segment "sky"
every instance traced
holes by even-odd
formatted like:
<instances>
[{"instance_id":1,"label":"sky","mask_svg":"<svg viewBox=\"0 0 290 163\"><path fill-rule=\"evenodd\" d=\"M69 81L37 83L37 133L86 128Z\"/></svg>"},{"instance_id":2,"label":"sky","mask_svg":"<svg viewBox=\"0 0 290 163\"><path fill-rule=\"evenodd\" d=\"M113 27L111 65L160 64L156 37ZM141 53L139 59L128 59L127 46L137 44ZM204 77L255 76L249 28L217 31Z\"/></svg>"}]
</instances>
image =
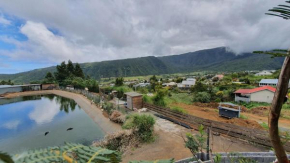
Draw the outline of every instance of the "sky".
<instances>
[{"instance_id":1,"label":"sky","mask_svg":"<svg viewBox=\"0 0 290 163\"><path fill-rule=\"evenodd\" d=\"M65 0L58 1L53 0L0 0L0 74L10 74L56 65L63 61L69 60L80 63L148 56L162 56L178 54L217 47L224 46L228 47L238 55L244 52L250 52L256 50L267 50L277 48L288 48L290 44L290 21L264 14L267 10L280 4L286 4L283 0L160 0Z\"/></svg>"}]
</instances>

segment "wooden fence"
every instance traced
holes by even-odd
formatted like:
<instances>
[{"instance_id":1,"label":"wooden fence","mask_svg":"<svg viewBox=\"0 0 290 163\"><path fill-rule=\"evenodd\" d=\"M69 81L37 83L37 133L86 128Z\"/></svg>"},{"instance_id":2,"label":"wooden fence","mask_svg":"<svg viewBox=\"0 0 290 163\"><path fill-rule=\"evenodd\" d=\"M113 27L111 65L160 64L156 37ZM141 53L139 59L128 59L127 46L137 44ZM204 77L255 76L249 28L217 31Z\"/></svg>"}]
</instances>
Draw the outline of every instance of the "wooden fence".
<instances>
[{"instance_id":1,"label":"wooden fence","mask_svg":"<svg viewBox=\"0 0 290 163\"><path fill-rule=\"evenodd\" d=\"M215 121L210 120L198 117L191 115L179 113L173 111L168 108L165 108L154 105L147 103L143 103L143 107L144 107L157 113L174 120L187 125L188 125L196 130L200 124L204 125L207 129L207 127L211 128L212 131L227 135L233 137L241 139L246 140L252 143L265 146L268 147L272 147L268 132L261 130L244 127L239 126L231 124ZM290 151L290 142L289 142L284 145L286 151Z\"/></svg>"}]
</instances>

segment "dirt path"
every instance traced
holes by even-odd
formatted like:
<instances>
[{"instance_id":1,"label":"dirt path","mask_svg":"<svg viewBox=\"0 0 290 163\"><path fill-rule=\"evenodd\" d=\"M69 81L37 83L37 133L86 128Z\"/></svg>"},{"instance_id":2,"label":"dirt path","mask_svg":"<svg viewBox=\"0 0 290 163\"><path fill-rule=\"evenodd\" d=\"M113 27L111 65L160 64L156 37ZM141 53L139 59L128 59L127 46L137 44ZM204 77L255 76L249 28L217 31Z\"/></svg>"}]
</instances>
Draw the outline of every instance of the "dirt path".
<instances>
[{"instance_id":1,"label":"dirt path","mask_svg":"<svg viewBox=\"0 0 290 163\"><path fill-rule=\"evenodd\" d=\"M175 160L179 160L184 158L191 157L190 151L184 146L184 142L181 136L185 137L185 134L190 132L197 135L197 131L187 129L164 119L156 118L155 131L157 135L156 139L154 143L142 145L141 147L136 149L132 149L128 152L122 157L122 163L126 163L133 160L149 160L166 159L175 158ZM247 152L251 151L254 152L269 151L267 149L251 145L243 141L230 139L222 136L213 136L213 152Z\"/></svg>"},{"instance_id":2,"label":"dirt path","mask_svg":"<svg viewBox=\"0 0 290 163\"><path fill-rule=\"evenodd\" d=\"M4 96L6 98L12 98L20 96L40 95L47 94L53 94L61 96L75 100L75 101L88 115L95 123L97 123L104 132L106 134L110 134L115 132L119 130L121 130L121 126L110 121L108 118L104 117L102 112L100 108L99 109L96 105L92 105L90 100L89 100L84 96L80 94L77 94L65 91L57 90L44 90L42 91L31 91L25 92L11 93Z\"/></svg>"}]
</instances>

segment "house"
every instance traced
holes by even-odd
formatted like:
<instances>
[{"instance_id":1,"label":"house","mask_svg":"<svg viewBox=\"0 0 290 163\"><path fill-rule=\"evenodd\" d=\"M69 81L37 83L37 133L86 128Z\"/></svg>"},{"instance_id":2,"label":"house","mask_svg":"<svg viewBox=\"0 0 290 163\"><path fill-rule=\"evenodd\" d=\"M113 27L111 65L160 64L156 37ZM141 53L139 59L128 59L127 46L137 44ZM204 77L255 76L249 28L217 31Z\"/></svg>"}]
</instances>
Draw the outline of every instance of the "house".
<instances>
[{"instance_id":1,"label":"house","mask_svg":"<svg viewBox=\"0 0 290 163\"><path fill-rule=\"evenodd\" d=\"M271 86L275 86L276 87L278 83L278 79L262 79L259 83L260 88L262 86L267 86L265 85ZM290 87L290 83L289 81L288 88Z\"/></svg>"},{"instance_id":2,"label":"house","mask_svg":"<svg viewBox=\"0 0 290 163\"><path fill-rule=\"evenodd\" d=\"M276 88L275 88L271 86L261 86L263 87L259 87L252 89L240 89L234 92L235 96L235 101L238 102L242 101L247 102L247 103L252 101L255 102L261 102L272 103L272 102Z\"/></svg>"},{"instance_id":3,"label":"house","mask_svg":"<svg viewBox=\"0 0 290 163\"><path fill-rule=\"evenodd\" d=\"M177 86L178 88L183 89L188 89L195 85L196 79L192 78L188 78L185 80L181 82L183 83L178 83Z\"/></svg>"},{"instance_id":4,"label":"house","mask_svg":"<svg viewBox=\"0 0 290 163\"><path fill-rule=\"evenodd\" d=\"M143 103L142 94L140 94L136 92L128 92L126 93L125 93L127 100L127 108L131 109L138 108L136 109L141 109L143 105Z\"/></svg>"},{"instance_id":5,"label":"house","mask_svg":"<svg viewBox=\"0 0 290 163\"><path fill-rule=\"evenodd\" d=\"M223 74L218 74L213 77L214 79L215 77L219 79L220 80L221 80L225 77L224 76Z\"/></svg>"},{"instance_id":6,"label":"house","mask_svg":"<svg viewBox=\"0 0 290 163\"><path fill-rule=\"evenodd\" d=\"M260 72L255 74L255 76L261 76L272 75L273 74L272 71L266 70L264 70Z\"/></svg>"},{"instance_id":7,"label":"house","mask_svg":"<svg viewBox=\"0 0 290 163\"><path fill-rule=\"evenodd\" d=\"M68 90L74 90L74 86L72 85L67 85L66 88Z\"/></svg>"},{"instance_id":8,"label":"house","mask_svg":"<svg viewBox=\"0 0 290 163\"><path fill-rule=\"evenodd\" d=\"M173 87L177 85L178 84L174 82L171 82L167 83L163 83L162 86L167 87Z\"/></svg>"},{"instance_id":9,"label":"house","mask_svg":"<svg viewBox=\"0 0 290 163\"><path fill-rule=\"evenodd\" d=\"M133 86L134 88L139 87L145 87L150 85L150 83L141 83L137 84Z\"/></svg>"},{"instance_id":10,"label":"house","mask_svg":"<svg viewBox=\"0 0 290 163\"><path fill-rule=\"evenodd\" d=\"M39 84L30 84L26 85L0 85L0 94L10 93L15 92L33 91L36 91L41 90L41 85Z\"/></svg>"}]
</instances>

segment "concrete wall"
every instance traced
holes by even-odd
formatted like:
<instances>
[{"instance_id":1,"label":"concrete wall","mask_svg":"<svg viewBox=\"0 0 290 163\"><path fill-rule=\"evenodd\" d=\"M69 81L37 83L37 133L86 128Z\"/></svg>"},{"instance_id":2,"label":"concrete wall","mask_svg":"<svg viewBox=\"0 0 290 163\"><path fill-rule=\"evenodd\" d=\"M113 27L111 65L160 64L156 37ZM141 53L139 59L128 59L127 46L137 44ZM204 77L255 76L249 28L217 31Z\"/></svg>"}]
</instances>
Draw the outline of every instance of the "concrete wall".
<instances>
[{"instance_id":1,"label":"concrete wall","mask_svg":"<svg viewBox=\"0 0 290 163\"><path fill-rule=\"evenodd\" d=\"M250 97L251 101L256 102L261 102L272 103L273 98L274 96L274 92L267 90L263 90L261 91L257 91L259 92L252 93Z\"/></svg>"}]
</instances>

